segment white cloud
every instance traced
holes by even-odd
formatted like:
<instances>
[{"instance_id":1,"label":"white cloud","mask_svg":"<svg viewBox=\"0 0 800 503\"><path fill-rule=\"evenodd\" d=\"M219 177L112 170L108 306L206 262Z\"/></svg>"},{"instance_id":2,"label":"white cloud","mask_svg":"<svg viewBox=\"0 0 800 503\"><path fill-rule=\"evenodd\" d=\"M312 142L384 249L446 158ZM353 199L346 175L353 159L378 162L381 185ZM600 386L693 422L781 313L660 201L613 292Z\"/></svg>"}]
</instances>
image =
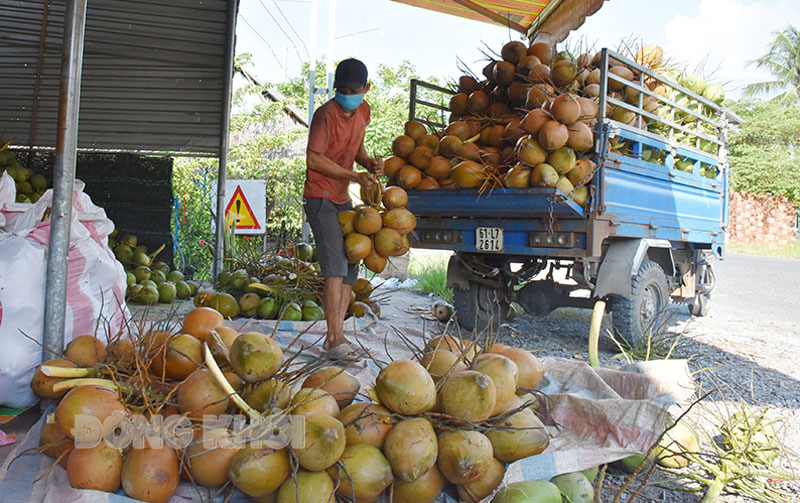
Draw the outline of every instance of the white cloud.
<instances>
[{"instance_id":1,"label":"white cloud","mask_svg":"<svg viewBox=\"0 0 800 503\"><path fill-rule=\"evenodd\" d=\"M746 66L746 61L754 59L766 53L773 32L781 30L788 25L800 23L800 3L795 0L762 1L750 2L739 0L701 0L697 16L676 15L665 24L666 37L665 52L677 60L686 63L688 71L692 71L706 57L703 73L713 72L712 80L725 84L731 97L740 97L742 87L746 84L769 79L769 74L755 68Z\"/></svg>"}]
</instances>

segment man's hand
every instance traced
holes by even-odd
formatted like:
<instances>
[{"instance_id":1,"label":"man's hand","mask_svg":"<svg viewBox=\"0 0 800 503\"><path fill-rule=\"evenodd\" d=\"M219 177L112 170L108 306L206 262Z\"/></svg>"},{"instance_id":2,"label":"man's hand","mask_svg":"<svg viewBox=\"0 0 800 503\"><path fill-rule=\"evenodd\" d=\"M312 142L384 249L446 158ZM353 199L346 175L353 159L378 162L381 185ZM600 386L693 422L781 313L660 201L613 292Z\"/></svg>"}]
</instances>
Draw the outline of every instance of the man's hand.
<instances>
[{"instance_id":1,"label":"man's hand","mask_svg":"<svg viewBox=\"0 0 800 503\"><path fill-rule=\"evenodd\" d=\"M367 172L353 172L353 180L359 184L366 189L370 189L376 185L376 180L373 175Z\"/></svg>"},{"instance_id":2,"label":"man's hand","mask_svg":"<svg viewBox=\"0 0 800 503\"><path fill-rule=\"evenodd\" d=\"M382 176L384 173L384 162L382 158L367 158L365 168L372 173L377 176Z\"/></svg>"}]
</instances>

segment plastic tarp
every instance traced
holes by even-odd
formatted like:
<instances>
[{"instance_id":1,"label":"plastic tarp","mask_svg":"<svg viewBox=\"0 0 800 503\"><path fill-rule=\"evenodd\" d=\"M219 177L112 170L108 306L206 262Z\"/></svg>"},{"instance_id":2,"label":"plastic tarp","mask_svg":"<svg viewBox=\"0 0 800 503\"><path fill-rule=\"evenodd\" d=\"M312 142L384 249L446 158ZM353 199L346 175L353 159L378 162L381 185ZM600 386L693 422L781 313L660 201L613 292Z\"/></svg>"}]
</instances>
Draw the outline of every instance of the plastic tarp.
<instances>
[{"instance_id":1,"label":"plastic tarp","mask_svg":"<svg viewBox=\"0 0 800 503\"><path fill-rule=\"evenodd\" d=\"M605 0L392 0L400 3L474 20L508 26L529 36L537 32L536 39L549 42L559 42L565 39L569 31L579 28L588 16L599 10Z\"/></svg>"}]
</instances>

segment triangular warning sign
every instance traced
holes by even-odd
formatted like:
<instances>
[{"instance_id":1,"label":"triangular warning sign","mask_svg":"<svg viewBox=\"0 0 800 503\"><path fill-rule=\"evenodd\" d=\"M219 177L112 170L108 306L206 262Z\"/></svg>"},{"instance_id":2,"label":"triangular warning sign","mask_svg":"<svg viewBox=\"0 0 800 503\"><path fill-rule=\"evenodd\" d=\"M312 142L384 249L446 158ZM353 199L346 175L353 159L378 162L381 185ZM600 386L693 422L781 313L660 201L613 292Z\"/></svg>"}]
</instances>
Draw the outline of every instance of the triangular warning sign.
<instances>
[{"instance_id":1,"label":"triangular warning sign","mask_svg":"<svg viewBox=\"0 0 800 503\"><path fill-rule=\"evenodd\" d=\"M231 214L235 220L235 228L242 229L261 229L260 225L255 216L240 186L238 185L225 211L226 215Z\"/></svg>"}]
</instances>

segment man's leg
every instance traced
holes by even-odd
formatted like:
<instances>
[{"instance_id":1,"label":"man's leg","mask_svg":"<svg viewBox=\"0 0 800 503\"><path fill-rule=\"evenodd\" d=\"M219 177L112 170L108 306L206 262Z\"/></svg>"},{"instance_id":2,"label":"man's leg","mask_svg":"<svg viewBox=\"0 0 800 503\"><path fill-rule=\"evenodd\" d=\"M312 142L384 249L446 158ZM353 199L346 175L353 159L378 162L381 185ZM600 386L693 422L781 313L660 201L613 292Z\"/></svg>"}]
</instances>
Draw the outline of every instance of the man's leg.
<instances>
[{"instance_id":1,"label":"man's leg","mask_svg":"<svg viewBox=\"0 0 800 503\"><path fill-rule=\"evenodd\" d=\"M324 295L324 305L327 328L327 332L326 339L323 345L323 349L329 349L334 346L347 342L343 334L343 315L340 315L342 303L342 295L344 288L343 281L343 277L337 276L325 278L323 295Z\"/></svg>"}]
</instances>

